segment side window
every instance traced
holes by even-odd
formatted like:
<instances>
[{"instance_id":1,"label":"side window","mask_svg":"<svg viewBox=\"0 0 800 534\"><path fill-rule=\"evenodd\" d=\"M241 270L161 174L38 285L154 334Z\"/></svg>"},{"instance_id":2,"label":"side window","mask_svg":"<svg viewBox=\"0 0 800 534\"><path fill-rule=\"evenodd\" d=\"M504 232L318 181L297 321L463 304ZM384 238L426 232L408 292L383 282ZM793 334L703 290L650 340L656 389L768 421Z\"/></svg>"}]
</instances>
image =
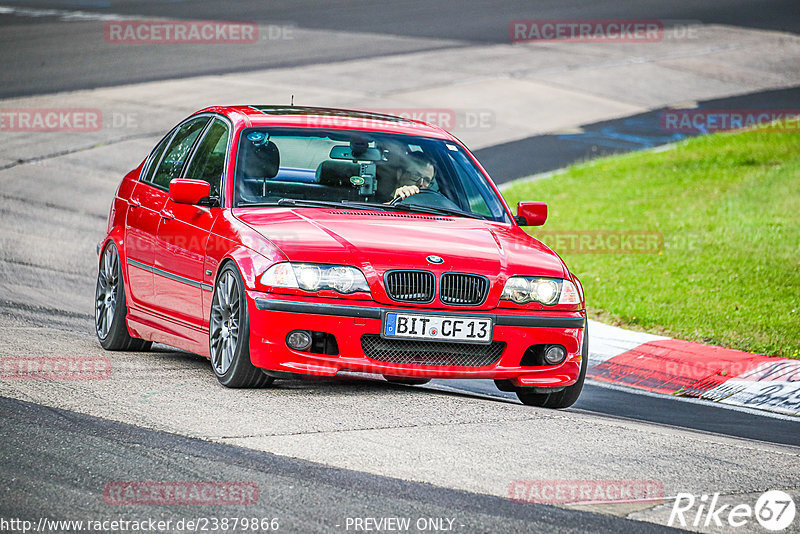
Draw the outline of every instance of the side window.
<instances>
[{"instance_id":1,"label":"side window","mask_svg":"<svg viewBox=\"0 0 800 534\"><path fill-rule=\"evenodd\" d=\"M461 182L464 187L470 210L474 213L479 215L490 216L494 215L490 210L484 199L479 192L471 180L468 179Z\"/></svg>"},{"instance_id":2,"label":"side window","mask_svg":"<svg viewBox=\"0 0 800 534\"><path fill-rule=\"evenodd\" d=\"M229 135L228 126L221 120L215 118L197 148L187 170L185 177L209 182L211 186L211 196L219 197L221 181L225 164Z\"/></svg>"},{"instance_id":3,"label":"side window","mask_svg":"<svg viewBox=\"0 0 800 534\"><path fill-rule=\"evenodd\" d=\"M503 208L499 201L482 176L478 174L477 169L468 161L467 157L462 151L449 149L448 154L450 162L459 178L459 182L464 189L464 195L467 201L467 209L475 214L499 218L505 218Z\"/></svg>"},{"instance_id":4,"label":"side window","mask_svg":"<svg viewBox=\"0 0 800 534\"><path fill-rule=\"evenodd\" d=\"M161 141L153 151L147 167L146 174L142 177L142 181L147 182L152 181L153 176L161 158L161 157L173 135L174 129Z\"/></svg>"},{"instance_id":5,"label":"side window","mask_svg":"<svg viewBox=\"0 0 800 534\"><path fill-rule=\"evenodd\" d=\"M168 187L171 180L180 176L185 161L195 141L209 120L209 117L200 117L189 121L180 127L170 143L158 167L152 180L153 184L166 188Z\"/></svg>"}]
</instances>

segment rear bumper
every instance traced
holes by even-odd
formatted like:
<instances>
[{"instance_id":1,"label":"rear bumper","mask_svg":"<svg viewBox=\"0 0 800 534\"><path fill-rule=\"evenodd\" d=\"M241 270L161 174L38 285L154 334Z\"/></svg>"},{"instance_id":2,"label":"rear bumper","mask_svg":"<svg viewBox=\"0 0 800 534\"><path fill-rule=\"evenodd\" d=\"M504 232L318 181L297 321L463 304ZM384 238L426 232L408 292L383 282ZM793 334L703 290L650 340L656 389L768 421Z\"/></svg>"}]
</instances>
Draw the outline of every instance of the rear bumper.
<instances>
[{"instance_id":1,"label":"rear bumper","mask_svg":"<svg viewBox=\"0 0 800 534\"><path fill-rule=\"evenodd\" d=\"M508 379L516 386L562 387L574 384L579 376L585 320L584 312L536 314L514 314L509 310L496 309L491 312L472 312L379 306L369 301L353 301L309 300L257 292L248 292L248 307L250 319L250 344L251 360L255 366L269 370L330 377L341 371L352 371L409 377L436 378L473 378ZM505 344L500 357L490 365L472 366L390 363L369 357L362 346L362 336L380 336L384 311L404 311L416 313L444 313L455 316L492 317L494 321L493 341ZM296 329L326 332L335 336L339 350L337 355L318 354L293 350L286 345L286 335ZM553 366L521 366L520 361L526 350L533 344L561 344L567 349L567 358L563 363Z\"/></svg>"}]
</instances>

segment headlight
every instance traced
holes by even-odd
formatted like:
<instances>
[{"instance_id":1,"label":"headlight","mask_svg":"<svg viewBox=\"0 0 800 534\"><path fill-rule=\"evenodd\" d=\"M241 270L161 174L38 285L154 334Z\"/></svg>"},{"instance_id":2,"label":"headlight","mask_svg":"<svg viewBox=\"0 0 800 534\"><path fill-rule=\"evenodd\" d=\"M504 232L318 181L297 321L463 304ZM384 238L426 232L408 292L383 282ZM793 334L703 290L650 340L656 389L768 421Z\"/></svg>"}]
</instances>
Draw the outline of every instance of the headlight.
<instances>
[{"instance_id":1,"label":"headlight","mask_svg":"<svg viewBox=\"0 0 800 534\"><path fill-rule=\"evenodd\" d=\"M261 277L261 284L273 287L296 288L311 292L323 290L332 290L346 294L357 292L370 292L365 276L359 269L349 266L301 263L285 263L273 264Z\"/></svg>"},{"instance_id":2,"label":"headlight","mask_svg":"<svg viewBox=\"0 0 800 534\"><path fill-rule=\"evenodd\" d=\"M576 287L571 281L559 279L514 276L508 279L501 296L501 300L509 300L518 304L524 304L530 302L538 302L545 305L566 304L574 305L580 303L580 297Z\"/></svg>"}]
</instances>

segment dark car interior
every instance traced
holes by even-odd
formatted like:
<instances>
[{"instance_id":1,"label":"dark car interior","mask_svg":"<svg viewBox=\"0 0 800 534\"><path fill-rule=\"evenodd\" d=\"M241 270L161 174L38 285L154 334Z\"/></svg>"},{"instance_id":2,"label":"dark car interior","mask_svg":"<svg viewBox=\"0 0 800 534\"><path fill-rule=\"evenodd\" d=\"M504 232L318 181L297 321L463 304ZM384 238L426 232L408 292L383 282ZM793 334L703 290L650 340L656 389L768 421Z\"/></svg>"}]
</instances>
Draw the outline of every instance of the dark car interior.
<instances>
[{"instance_id":1,"label":"dark car interior","mask_svg":"<svg viewBox=\"0 0 800 534\"><path fill-rule=\"evenodd\" d=\"M248 128L241 133L236 163L234 206L267 205L297 201L333 202L356 202L376 204L403 204L407 210L412 206L431 209L442 209L495 220L505 220L506 214L496 195L487 185L485 179L456 145L440 140L396 134L367 133L327 130L306 130L287 128ZM394 195L403 178L421 179L420 170L433 167L433 176L424 183L415 194L403 198Z\"/></svg>"}]
</instances>

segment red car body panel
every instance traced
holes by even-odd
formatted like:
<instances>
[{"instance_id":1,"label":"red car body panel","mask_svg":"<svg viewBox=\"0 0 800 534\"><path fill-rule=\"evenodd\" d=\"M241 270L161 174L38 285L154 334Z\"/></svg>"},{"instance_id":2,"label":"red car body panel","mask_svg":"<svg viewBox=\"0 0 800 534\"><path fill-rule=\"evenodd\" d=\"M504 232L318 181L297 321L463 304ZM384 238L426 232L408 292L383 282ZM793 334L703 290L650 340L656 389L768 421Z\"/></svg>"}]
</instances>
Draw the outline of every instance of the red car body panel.
<instances>
[{"instance_id":1,"label":"red car body panel","mask_svg":"<svg viewBox=\"0 0 800 534\"><path fill-rule=\"evenodd\" d=\"M223 187L224 206L213 208L174 203L166 191L139 181L144 163L123 178L112 205L107 238L116 243L122 263L128 309L127 324L131 336L164 343L209 357L208 329L211 301L217 273L225 262L233 262L241 274L246 290L250 324L250 352L253 365L273 371L329 376L343 370L420 377L509 379L516 386L560 387L574 384L580 374L585 315L582 293L580 305L517 304L499 300L506 280L511 274L570 279L580 285L557 254L515 225L467 218L395 212L284 207L260 208L232 208L233 182L239 132L249 126L316 127L396 133L437 138L464 145L443 130L421 123L307 115L267 115L247 107L216 107L197 112L225 117L232 129ZM492 316L496 321L492 339L507 344L498 362L488 367L471 367L392 364L368 358L361 345L362 336L381 333L381 314L389 309ZM397 268L428 270L438 278L443 272L474 273L488 277L491 289L483 304L468 307L448 305L438 299L426 304L400 303L387 296L383 281L384 272ZM353 265L363 271L372 292L343 295L330 290L312 294L296 289L278 289L261 286L260 277L272 264L285 261ZM287 333L298 328L335 334L339 354L321 354L292 350L286 344ZM568 352L565 362L552 366L522 366L520 360L528 347L535 344L562 344ZM479 163L470 155L512 219L513 215ZM432 253L447 259L443 265L431 265L425 258Z\"/></svg>"},{"instance_id":2,"label":"red car body panel","mask_svg":"<svg viewBox=\"0 0 800 534\"><path fill-rule=\"evenodd\" d=\"M199 209L195 206L175 203L168 199L162 210L155 245L155 268L177 274L200 283L204 279L205 255L212 225L221 210L215 209ZM155 311L169 315L179 320L201 326L207 319L202 304L202 288L190 285L182 281L159 275L155 288L157 292Z\"/></svg>"}]
</instances>

